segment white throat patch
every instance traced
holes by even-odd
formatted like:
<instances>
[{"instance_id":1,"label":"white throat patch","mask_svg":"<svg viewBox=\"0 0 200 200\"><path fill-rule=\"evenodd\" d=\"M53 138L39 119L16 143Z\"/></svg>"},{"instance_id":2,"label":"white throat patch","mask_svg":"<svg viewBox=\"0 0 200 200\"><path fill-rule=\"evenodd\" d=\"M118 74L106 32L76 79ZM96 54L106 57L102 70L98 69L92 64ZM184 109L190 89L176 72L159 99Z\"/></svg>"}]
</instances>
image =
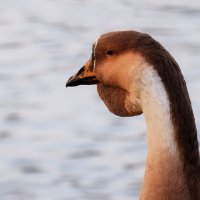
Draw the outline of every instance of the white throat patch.
<instances>
[{"instance_id":1,"label":"white throat patch","mask_svg":"<svg viewBox=\"0 0 200 200\"><path fill-rule=\"evenodd\" d=\"M161 79L155 70L150 66L148 66L143 72L143 88L144 90L142 96L143 105L143 109L144 115L146 120L149 133L149 137L151 141L156 141L162 143L163 148L164 146L167 147L174 155L177 151L177 145L175 139L174 129L173 125L171 121L170 112L170 104L168 96L162 81L161 80Z\"/></svg>"}]
</instances>

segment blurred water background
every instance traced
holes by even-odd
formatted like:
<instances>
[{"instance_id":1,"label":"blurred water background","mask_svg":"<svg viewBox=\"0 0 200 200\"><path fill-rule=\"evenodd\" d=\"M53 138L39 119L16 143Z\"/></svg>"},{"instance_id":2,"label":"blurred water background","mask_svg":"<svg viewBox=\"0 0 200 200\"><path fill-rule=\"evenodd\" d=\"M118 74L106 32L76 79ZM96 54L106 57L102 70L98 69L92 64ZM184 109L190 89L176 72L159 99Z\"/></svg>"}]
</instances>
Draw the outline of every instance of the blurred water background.
<instances>
[{"instance_id":1,"label":"blurred water background","mask_svg":"<svg viewBox=\"0 0 200 200\"><path fill-rule=\"evenodd\" d=\"M91 45L100 34L108 31L132 29L148 33L161 42L172 54L179 64L186 79L194 110L199 133L200 131L200 0L176 0L172 1L164 0L160 1L155 0L56 0L0 0L0 137L0 200L121 200L137 200L140 188L143 179L146 151L146 129L143 116L132 118L120 118L109 113L97 95L96 86L84 86L66 89L65 84L68 77L79 69L91 54Z\"/></svg>"}]
</instances>

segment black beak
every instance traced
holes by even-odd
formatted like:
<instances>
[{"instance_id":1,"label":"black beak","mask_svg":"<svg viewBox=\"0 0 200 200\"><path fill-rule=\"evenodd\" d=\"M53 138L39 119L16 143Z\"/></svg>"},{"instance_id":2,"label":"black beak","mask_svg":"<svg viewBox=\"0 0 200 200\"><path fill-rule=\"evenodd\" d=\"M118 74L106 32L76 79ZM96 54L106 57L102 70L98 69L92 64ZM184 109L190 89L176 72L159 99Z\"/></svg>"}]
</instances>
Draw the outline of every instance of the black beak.
<instances>
[{"instance_id":1,"label":"black beak","mask_svg":"<svg viewBox=\"0 0 200 200\"><path fill-rule=\"evenodd\" d=\"M81 85L88 85L97 84L99 82L96 78L94 71L94 68L92 60L90 59L76 74L69 78L66 84L66 87L71 87Z\"/></svg>"}]
</instances>

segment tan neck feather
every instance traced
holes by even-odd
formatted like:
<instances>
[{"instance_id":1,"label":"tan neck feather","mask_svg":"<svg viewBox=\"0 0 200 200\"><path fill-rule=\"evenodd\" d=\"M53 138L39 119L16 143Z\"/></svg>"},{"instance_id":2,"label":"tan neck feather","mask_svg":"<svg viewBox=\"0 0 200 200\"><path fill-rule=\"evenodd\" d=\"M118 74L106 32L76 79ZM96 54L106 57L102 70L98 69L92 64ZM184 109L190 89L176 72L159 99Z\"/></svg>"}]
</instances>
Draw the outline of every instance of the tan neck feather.
<instances>
[{"instance_id":1,"label":"tan neck feather","mask_svg":"<svg viewBox=\"0 0 200 200\"><path fill-rule=\"evenodd\" d=\"M146 120L148 132L147 136L148 138L148 152L146 164L145 174L144 181L141 193L141 200L163 200L167 199L174 200L180 199L189 200L188 193L185 182L182 170L182 166L179 158L180 156L175 138L174 128L170 116L170 109L168 96L166 92L163 84L159 77L152 67L148 67L142 72L143 80L143 90L141 93L141 97L143 112Z\"/></svg>"}]
</instances>

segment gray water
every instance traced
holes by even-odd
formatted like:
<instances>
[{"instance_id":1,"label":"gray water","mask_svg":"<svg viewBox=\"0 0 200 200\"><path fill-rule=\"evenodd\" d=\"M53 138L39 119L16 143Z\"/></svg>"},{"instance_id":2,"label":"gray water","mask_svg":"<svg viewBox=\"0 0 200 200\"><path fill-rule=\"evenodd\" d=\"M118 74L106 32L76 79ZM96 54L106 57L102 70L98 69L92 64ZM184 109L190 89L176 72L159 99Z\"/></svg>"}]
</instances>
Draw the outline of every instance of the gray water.
<instances>
[{"instance_id":1,"label":"gray water","mask_svg":"<svg viewBox=\"0 0 200 200\"><path fill-rule=\"evenodd\" d=\"M161 42L172 54L179 64L186 79L196 119L197 127L200 133L200 63L199 59L200 53L200 4L199 0L160 1L156 0L95 0L19 0L15 1L7 0L0 0L0 137L0 200L121 200L129 200L138 199L140 187L143 179L146 151L146 129L143 116L132 118L120 118L109 113L97 95L96 86L84 86L66 89L65 84L68 77L79 69L91 54L91 45L101 33L116 30L123 30L132 29L148 33Z\"/></svg>"}]
</instances>

